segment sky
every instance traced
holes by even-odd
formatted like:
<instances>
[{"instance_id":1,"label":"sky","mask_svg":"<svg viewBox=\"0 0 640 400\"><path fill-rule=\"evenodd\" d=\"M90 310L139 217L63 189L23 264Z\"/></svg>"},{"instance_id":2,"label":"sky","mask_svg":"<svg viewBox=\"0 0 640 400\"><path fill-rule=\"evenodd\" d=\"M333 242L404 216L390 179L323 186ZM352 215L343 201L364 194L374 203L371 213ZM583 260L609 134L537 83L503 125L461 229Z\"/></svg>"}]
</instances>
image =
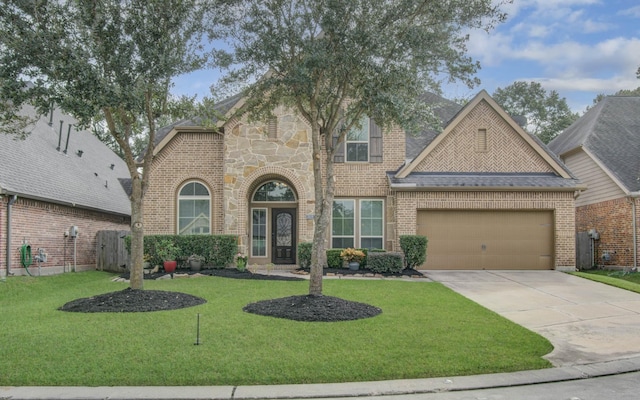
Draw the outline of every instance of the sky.
<instances>
[{"instance_id":1,"label":"sky","mask_svg":"<svg viewBox=\"0 0 640 400\"><path fill-rule=\"evenodd\" d=\"M491 95L498 88L503 88L516 81L537 81L548 91L554 90L567 100L569 107L575 112L582 114L598 94L612 94L622 89L634 89L640 86L640 79L636 79L636 72L640 64L640 0L514 0L512 4L503 5L501 9L508 14L507 20L488 33L481 30L469 32L468 55L481 62L481 69L476 76L481 79L482 84L470 90L463 84L447 84L442 87L444 96L450 99L471 98L483 88ZM200 98L210 94L209 88L221 75L216 71L199 71L175 79L174 94L196 95Z\"/></svg>"}]
</instances>

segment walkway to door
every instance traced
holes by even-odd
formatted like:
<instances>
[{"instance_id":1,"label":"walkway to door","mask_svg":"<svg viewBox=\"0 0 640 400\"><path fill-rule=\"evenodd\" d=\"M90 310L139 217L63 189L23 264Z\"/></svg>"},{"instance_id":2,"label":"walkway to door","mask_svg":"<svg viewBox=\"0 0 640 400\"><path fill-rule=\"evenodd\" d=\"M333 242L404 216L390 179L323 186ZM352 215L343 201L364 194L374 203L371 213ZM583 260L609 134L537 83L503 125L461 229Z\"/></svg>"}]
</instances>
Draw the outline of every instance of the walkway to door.
<instances>
[{"instance_id":1,"label":"walkway to door","mask_svg":"<svg viewBox=\"0 0 640 400\"><path fill-rule=\"evenodd\" d=\"M640 355L640 294L631 292L556 271L421 271L430 278L443 284L464 296L497 313L547 338L554 346L554 350L545 357L556 366L563 366L617 360Z\"/></svg>"}]
</instances>

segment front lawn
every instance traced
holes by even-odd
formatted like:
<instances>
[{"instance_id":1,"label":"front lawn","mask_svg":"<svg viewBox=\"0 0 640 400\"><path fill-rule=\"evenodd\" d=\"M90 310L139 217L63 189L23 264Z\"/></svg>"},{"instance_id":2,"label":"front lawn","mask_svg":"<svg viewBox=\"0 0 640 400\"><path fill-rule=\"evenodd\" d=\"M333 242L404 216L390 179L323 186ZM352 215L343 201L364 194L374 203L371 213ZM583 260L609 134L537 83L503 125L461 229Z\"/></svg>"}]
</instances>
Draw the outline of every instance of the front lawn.
<instances>
[{"instance_id":1,"label":"front lawn","mask_svg":"<svg viewBox=\"0 0 640 400\"><path fill-rule=\"evenodd\" d=\"M113 275L96 271L45 277L13 277L0 284L1 323L0 328L0 386L49 385L121 386L136 385L252 385L384 380L506 372L551 367L542 357L553 349L546 339L511 322L434 282L394 281L324 280L324 294L381 307L383 313L373 318L342 322L299 322L250 314L241 310L246 304L260 300L308 293L308 282L253 281L211 277L144 282L146 289L179 291L207 299L207 304L179 310L144 313L67 313L56 309L74 299L125 289L128 284L110 282ZM196 314L200 314L200 345L196 345Z\"/></svg>"},{"instance_id":2,"label":"front lawn","mask_svg":"<svg viewBox=\"0 0 640 400\"><path fill-rule=\"evenodd\" d=\"M630 273L622 271L600 270L588 270L590 271L575 272L574 275L624 289L638 293L640 293L640 273L634 272L635 273Z\"/></svg>"}]
</instances>

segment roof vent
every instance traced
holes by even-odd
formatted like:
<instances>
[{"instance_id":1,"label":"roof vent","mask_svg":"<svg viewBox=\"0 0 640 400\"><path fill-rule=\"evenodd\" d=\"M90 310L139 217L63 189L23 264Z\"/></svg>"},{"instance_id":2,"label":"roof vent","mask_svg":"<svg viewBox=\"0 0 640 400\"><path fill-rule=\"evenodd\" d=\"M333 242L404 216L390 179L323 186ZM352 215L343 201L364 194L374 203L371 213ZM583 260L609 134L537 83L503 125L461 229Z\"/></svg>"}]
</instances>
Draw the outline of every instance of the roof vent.
<instances>
[{"instance_id":1,"label":"roof vent","mask_svg":"<svg viewBox=\"0 0 640 400\"><path fill-rule=\"evenodd\" d=\"M110 164L110 169L113 170L114 170L115 164Z\"/></svg>"},{"instance_id":2,"label":"roof vent","mask_svg":"<svg viewBox=\"0 0 640 400\"><path fill-rule=\"evenodd\" d=\"M78 157L82 157L83 153L83 150L78 150L77 153Z\"/></svg>"}]
</instances>

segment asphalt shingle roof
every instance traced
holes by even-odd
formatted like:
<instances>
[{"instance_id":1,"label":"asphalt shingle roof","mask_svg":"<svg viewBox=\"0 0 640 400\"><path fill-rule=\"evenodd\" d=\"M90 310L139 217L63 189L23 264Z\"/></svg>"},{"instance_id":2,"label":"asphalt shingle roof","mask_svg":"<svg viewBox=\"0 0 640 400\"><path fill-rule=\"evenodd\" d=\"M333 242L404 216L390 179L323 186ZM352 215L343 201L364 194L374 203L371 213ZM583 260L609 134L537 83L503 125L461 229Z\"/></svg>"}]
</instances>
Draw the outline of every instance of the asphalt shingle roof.
<instances>
[{"instance_id":1,"label":"asphalt shingle roof","mask_svg":"<svg viewBox=\"0 0 640 400\"><path fill-rule=\"evenodd\" d=\"M125 162L90 132L72 127L67 152L63 152L66 144L68 125L76 123L74 119L56 109L53 115L53 125L49 126L49 116L40 116L35 123L27 128L31 132L25 140L17 140L10 136L0 133L0 193L15 194L20 196L122 215L130 215L130 202L119 179L129 179L129 173ZM33 117L38 117L33 107L25 106L22 112ZM61 119L63 123L60 151L56 150L58 145ZM82 156L78 155L81 150Z\"/></svg>"},{"instance_id":2,"label":"asphalt shingle roof","mask_svg":"<svg viewBox=\"0 0 640 400\"><path fill-rule=\"evenodd\" d=\"M567 179L552 173L459 173L437 172L413 172L405 178L395 178L395 172L388 172L387 175L392 186L409 188L413 187L418 188L446 188L450 189L459 188L502 188L509 189L524 188L539 189L544 188L565 189L575 189L577 181L572 179Z\"/></svg>"},{"instance_id":3,"label":"asphalt shingle roof","mask_svg":"<svg viewBox=\"0 0 640 400\"><path fill-rule=\"evenodd\" d=\"M582 146L592 154L631 192L640 190L640 97L622 96L610 96L603 99L569 127L549 144L549 148L557 154L562 155Z\"/></svg>"}]
</instances>

